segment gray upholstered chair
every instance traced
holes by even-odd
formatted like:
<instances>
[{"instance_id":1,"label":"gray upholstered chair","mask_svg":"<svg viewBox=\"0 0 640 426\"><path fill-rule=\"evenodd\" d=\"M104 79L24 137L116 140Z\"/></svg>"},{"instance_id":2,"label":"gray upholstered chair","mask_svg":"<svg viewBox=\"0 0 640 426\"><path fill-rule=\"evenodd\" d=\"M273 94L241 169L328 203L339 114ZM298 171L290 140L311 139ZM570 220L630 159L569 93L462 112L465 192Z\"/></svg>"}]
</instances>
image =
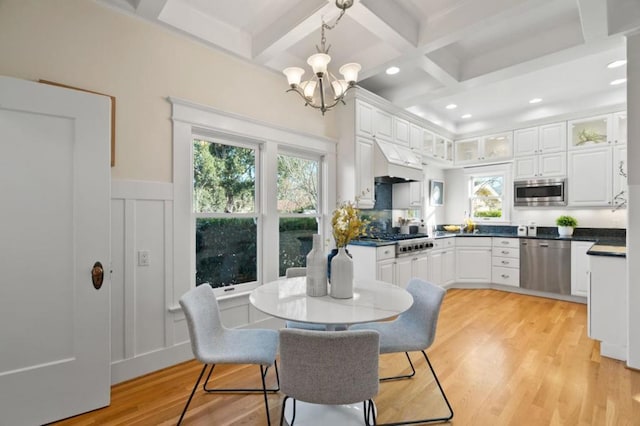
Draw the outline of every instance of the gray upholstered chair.
<instances>
[{"instance_id":1,"label":"gray upholstered chair","mask_svg":"<svg viewBox=\"0 0 640 426\"><path fill-rule=\"evenodd\" d=\"M332 405L342 405L363 402L365 424L369 424L370 419L375 424L375 408L372 398L378 393L379 385L378 367L379 357L379 336L377 332L364 330L335 332L291 329L281 329L280 337L281 390L286 395L282 403L281 426L283 423L287 399L293 398L293 413L290 425L292 426L295 420L296 400L317 404Z\"/></svg>"},{"instance_id":2,"label":"gray upholstered chair","mask_svg":"<svg viewBox=\"0 0 640 426\"><path fill-rule=\"evenodd\" d=\"M196 359L204 364L203 368L195 384L178 422L180 425L196 390L209 364L210 369L206 379L203 384L203 390L210 393L227 392L259 392L263 394L267 416L267 421L270 426L270 419L267 392L279 392L279 380L277 364L275 360L278 348L278 332L274 330L259 329L241 330L228 329L222 324L217 300L212 288L206 283L190 290L182 296L179 302L186 317L193 353ZM207 384L216 364L259 364L262 383L262 388L252 389L233 389L207 388ZM277 388L271 389L266 389L265 378L270 365L275 365L276 379L278 384Z\"/></svg>"},{"instance_id":3,"label":"gray upholstered chair","mask_svg":"<svg viewBox=\"0 0 640 426\"><path fill-rule=\"evenodd\" d=\"M399 379L410 378L415 375L415 369L408 352L421 351L432 373L436 383L449 410L449 415L445 417L428 419L412 420L392 423L396 425L444 421L450 420L454 414L451 406L428 357L425 351L431 346L435 338L437 322L442 302L446 291L441 287L413 277L409 282L406 289L412 295L414 302L410 309L400 315L393 321L368 323L353 325L349 330L374 330L380 333L380 353L384 354L404 352L412 370L412 374L382 378L381 381Z\"/></svg>"}]
</instances>

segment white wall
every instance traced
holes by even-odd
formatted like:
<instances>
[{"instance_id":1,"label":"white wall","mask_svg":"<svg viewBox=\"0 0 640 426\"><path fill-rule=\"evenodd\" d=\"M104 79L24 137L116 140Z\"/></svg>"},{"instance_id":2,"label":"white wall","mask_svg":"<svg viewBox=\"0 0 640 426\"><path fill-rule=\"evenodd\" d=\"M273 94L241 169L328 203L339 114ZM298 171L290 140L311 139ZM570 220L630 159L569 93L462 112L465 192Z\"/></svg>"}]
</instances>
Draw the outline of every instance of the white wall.
<instances>
[{"instance_id":1,"label":"white wall","mask_svg":"<svg viewBox=\"0 0 640 426\"><path fill-rule=\"evenodd\" d=\"M94 1L80 0L1 0L0 8L0 74L31 80L45 79L116 96L116 164L112 171L113 178L165 182L172 182L171 114L167 96L174 96L267 122L317 135L333 137L333 110L323 117L317 111L304 107L298 96L284 93L287 88L284 76L191 40L182 35L134 17L126 16Z\"/></svg>"},{"instance_id":2,"label":"white wall","mask_svg":"<svg viewBox=\"0 0 640 426\"><path fill-rule=\"evenodd\" d=\"M578 220L579 227L621 228L627 227L627 209L620 209L614 212L609 208L597 208L585 209L565 208L561 209L555 208L515 208L509 203L510 223L514 225L534 223L539 226L555 226L555 220L559 215L570 214ZM464 212L469 211L467 178L464 173L464 169L452 169L445 171L446 188L445 192L447 199L445 203L446 212L443 223L462 223Z\"/></svg>"},{"instance_id":3,"label":"white wall","mask_svg":"<svg viewBox=\"0 0 640 426\"><path fill-rule=\"evenodd\" d=\"M430 206L430 181L433 179L443 181L445 180L445 174L444 170L436 166L428 165L423 167L425 178L423 188L424 192L423 196L425 201L423 211L423 219L426 226L432 229L437 225L443 223L445 216L445 208L448 202L448 184L445 185L444 206Z\"/></svg>"}]
</instances>

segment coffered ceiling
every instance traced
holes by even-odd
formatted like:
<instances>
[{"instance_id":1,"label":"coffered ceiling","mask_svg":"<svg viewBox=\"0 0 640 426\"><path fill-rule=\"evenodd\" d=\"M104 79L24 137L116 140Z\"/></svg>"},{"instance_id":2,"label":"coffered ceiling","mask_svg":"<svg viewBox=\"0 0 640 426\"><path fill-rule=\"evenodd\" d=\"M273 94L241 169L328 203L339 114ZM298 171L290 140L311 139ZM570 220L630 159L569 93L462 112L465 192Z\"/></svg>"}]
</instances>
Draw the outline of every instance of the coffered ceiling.
<instances>
[{"instance_id":1,"label":"coffered ceiling","mask_svg":"<svg viewBox=\"0 0 640 426\"><path fill-rule=\"evenodd\" d=\"M359 62L362 66L358 85L395 104L459 134L475 132L498 127L503 123L514 124L577 111L622 105L626 100L626 82L612 87L611 81L626 77L625 66L609 69L606 64L625 57L624 33L640 27L640 0L356 0L337 26L326 34L332 58L330 68L336 73L339 66L348 62ZM315 52L315 45L319 44L321 19L331 24L340 13L333 0L100 0L120 11L132 14L189 35L217 49L222 49L278 73L287 66L298 66L307 69L306 58ZM401 71L394 75L386 75L385 69L396 65ZM542 98L541 103L529 104L532 98ZM283 96L288 85L283 74ZM456 109L445 109L450 104L458 105Z\"/></svg>"}]
</instances>

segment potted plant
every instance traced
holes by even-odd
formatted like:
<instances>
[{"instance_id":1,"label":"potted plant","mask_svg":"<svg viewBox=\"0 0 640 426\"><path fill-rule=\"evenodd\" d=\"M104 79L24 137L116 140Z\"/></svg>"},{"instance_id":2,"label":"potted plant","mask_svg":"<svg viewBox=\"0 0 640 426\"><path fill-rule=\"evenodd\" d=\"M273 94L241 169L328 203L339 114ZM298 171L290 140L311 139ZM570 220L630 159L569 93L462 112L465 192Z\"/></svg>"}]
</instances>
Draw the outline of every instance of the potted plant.
<instances>
[{"instance_id":1,"label":"potted plant","mask_svg":"<svg viewBox=\"0 0 640 426\"><path fill-rule=\"evenodd\" d=\"M577 221L574 217L566 215L561 215L556 220L556 224L558 227L558 232L559 236L564 237L568 237L572 235L575 227L577 226Z\"/></svg>"}]
</instances>

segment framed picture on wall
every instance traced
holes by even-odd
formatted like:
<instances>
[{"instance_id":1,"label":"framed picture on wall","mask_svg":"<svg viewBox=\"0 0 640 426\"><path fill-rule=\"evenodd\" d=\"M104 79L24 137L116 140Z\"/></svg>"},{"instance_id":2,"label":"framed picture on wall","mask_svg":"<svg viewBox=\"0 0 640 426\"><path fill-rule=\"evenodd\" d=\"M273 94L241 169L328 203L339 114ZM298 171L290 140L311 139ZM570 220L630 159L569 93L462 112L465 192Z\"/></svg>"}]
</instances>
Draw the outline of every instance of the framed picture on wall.
<instances>
[{"instance_id":1,"label":"framed picture on wall","mask_svg":"<svg viewBox=\"0 0 640 426\"><path fill-rule=\"evenodd\" d=\"M444 206L444 182L439 180L430 180L430 206Z\"/></svg>"}]
</instances>

